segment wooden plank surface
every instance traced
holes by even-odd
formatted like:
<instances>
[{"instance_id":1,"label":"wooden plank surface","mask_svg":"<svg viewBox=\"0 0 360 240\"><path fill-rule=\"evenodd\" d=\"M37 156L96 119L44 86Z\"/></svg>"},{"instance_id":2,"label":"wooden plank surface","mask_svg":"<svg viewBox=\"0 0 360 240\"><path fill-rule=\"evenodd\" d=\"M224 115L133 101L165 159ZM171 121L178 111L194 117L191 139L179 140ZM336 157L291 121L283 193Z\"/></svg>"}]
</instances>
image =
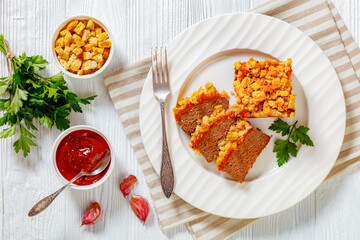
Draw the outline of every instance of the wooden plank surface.
<instances>
[{"instance_id":1,"label":"wooden plank surface","mask_svg":"<svg viewBox=\"0 0 360 240\"><path fill-rule=\"evenodd\" d=\"M33 148L31 154L25 159L19 154L15 154L12 147L14 139L0 139L0 196L1 218L0 230L2 239L187 239L192 239L184 226L180 226L165 232L161 231L153 211L144 227L136 218L119 190L119 180L130 173L136 174L140 182L135 186L135 193L151 198L142 173L133 154L119 119L104 87L101 77L87 80L79 80L67 78L70 88L81 96L98 95L93 104L83 107L84 114L71 114L71 125L85 124L97 127L109 138L115 149L116 157L116 166L110 178L101 187L88 191L66 190L43 214L31 219L27 217L27 212L37 200L57 189L61 184L55 175L50 157L52 144L60 132L55 129L49 130L39 126L37 148ZM150 47L165 44L192 24L213 16L230 12L245 12L266 0L173 0L169 1L129 0L116 1L106 0L101 1L91 0L71 1L41 0L43 1L0 0L0 30L9 41L12 51L18 55L24 51L29 55L40 54L51 61L50 42L52 35L58 24L72 15L90 15L103 21L110 29L114 36L115 54L111 64L104 74L109 73L119 68L148 56ZM235 235L232 239L360 239L360 230L358 226L360 221L360 174L358 166L323 185L307 198L295 206L278 214L264 218ZM358 0L333 0L343 19L358 44L360 40L360 4ZM103 208L104 214L100 222L93 226L79 228L82 214L91 201L98 201ZM7 75L4 57L0 57L0 76ZM60 71L51 63L44 74L53 74Z\"/></svg>"}]
</instances>

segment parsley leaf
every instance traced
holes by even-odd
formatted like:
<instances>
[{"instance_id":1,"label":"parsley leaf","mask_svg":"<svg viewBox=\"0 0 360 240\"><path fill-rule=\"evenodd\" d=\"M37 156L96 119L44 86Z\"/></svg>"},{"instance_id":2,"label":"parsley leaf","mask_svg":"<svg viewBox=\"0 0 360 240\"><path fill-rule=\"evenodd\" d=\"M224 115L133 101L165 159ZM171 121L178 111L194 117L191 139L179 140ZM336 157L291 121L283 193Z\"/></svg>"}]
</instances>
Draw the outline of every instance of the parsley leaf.
<instances>
[{"instance_id":1,"label":"parsley leaf","mask_svg":"<svg viewBox=\"0 0 360 240\"><path fill-rule=\"evenodd\" d=\"M14 135L16 130L16 125L14 125L8 128L4 129L3 130L0 134L0 138L6 138Z\"/></svg>"},{"instance_id":2,"label":"parsley leaf","mask_svg":"<svg viewBox=\"0 0 360 240\"><path fill-rule=\"evenodd\" d=\"M275 145L273 151L274 152L276 152L277 160L279 168L280 167L290 159L290 154L295 157L297 156L297 147L295 143L286 140L282 140L278 139L275 143Z\"/></svg>"},{"instance_id":3,"label":"parsley leaf","mask_svg":"<svg viewBox=\"0 0 360 240\"><path fill-rule=\"evenodd\" d=\"M286 122L281 119L277 119L269 128L271 130L281 134L283 136L288 135L287 140L276 139L274 147L273 152L277 153L276 154L278 165L279 167L290 160L290 156L296 157L298 152L297 143L299 139L301 143L308 146L314 146L313 142L307 134L309 128L302 126L296 127L297 121L292 125L287 124Z\"/></svg>"},{"instance_id":4,"label":"parsley leaf","mask_svg":"<svg viewBox=\"0 0 360 240\"><path fill-rule=\"evenodd\" d=\"M41 124L48 128L51 128L52 124L53 126L53 121L48 117L46 116L42 116L44 117L41 117L39 121L40 123Z\"/></svg>"},{"instance_id":5,"label":"parsley leaf","mask_svg":"<svg viewBox=\"0 0 360 240\"><path fill-rule=\"evenodd\" d=\"M23 101L21 100L27 100L27 92L18 88L16 88L15 94L11 102L10 107L10 111L16 114L23 105Z\"/></svg>"},{"instance_id":6,"label":"parsley leaf","mask_svg":"<svg viewBox=\"0 0 360 240\"><path fill-rule=\"evenodd\" d=\"M78 102L82 104L90 104L90 101L95 99L96 95L86 98L81 99L77 99Z\"/></svg>"},{"instance_id":7,"label":"parsley leaf","mask_svg":"<svg viewBox=\"0 0 360 240\"><path fill-rule=\"evenodd\" d=\"M9 99L0 99L0 110L5 110L6 109L6 105L9 101Z\"/></svg>"},{"instance_id":8,"label":"parsley leaf","mask_svg":"<svg viewBox=\"0 0 360 240\"><path fill-rule=\"evenodd\" d=\"M37 130L33 122L35 120L49 129L55 125L60 131L69 128L70 124L68 117L72 111L82 112L80 104L88 104L97 96L93 96L86 98L80 98L68 89L66 82L62 73L49 77L41 76L38 71L44 70L49 63L41 55L31 56L27 56L24 52L21 56L12 58L12 67L13 75L0 78L0 95L6 94L11 97L0 99L0 111L4 111L3 115L0 119L0 126L9 125L9 127L4 129L0 132L0 138L6 138L15 135L17 129L20 133L20 137L14 142L14 148L16 152L22 150L25 157L29 154L31 146L37 146L33 139L37 138L28 130ZM0 51L6 55L4 39L3 35L0 35Z\"/></svg>"},{"instance_id":9,"label":"parsley leaf","mask_svg":"<svg viewBox=\"0 0 360 240\"><path fill-rule=\"evenodd\" d=\"M29 138L33 138L36 137L32 134L24 127L20 124L19 123L20 131L20 136L18 140L14 142L13 147L14 145L15 151L17 154L21 148L22 148L24 157L26 157L30 151L30 146L38 146Z\"/></svg>"},{"instance_id":10,"label":"parsley leaf","mask_svg":"<svg viewBox=\"0 0 360 240\"><path fill-rule=\"evenodd\" d=\"M35 72L45 69L45 68L49 63L44 59L42 58L44 57L38 55L36 56L29 57L31 58L31 62L30 66L34 69L31 71Z\"/></svg>"},{"instance_id":11,"label":"parsley leaf","mask_svg":"<svg viewBox=\"0 0 360 240\"><path fill-rule=\"evenodd\" d=\"M282 136L288 135L290 130L290 128L291 126L289 125L281 119L279 117L269 128L269 129L278 132L276 133L281 133Z\"/></svg>"},{"instance_id":12,"label":"parsley leaf","mask_svg":"<svg viewBox=\"0 0 360 240\"><path fill-rule=\"evenodd\" d=\"M8 121L8 114L4 114L0 119L0 126L1 126L5 125Z\"/></svg>"},{"instance_id":13,"label":"parsley leaf","mask_svg":"<svg viewBox=\"0 0 360 240\"><path fill-rule=\"evenodd\" d=\"M0 82L0 95L4 94L6 91L9 85L4 83Z\"/></svg>"},{"instance_id":14,"label":"parsley leaf","mask_svg":"<svg viewBox=\"0 0 360 240\"><path fill-rule=\"evenodd\" d=\"M70 121L66 118L68 117L70 113L68 110L70 107L71 109L70 104L67 104L59 108L55 111L55 115L54 116L56 127L60 130L64 130L70 127Z\"/></svg>"},{"instance_id":15,"label":"parsley leaf","mask_svg":"<svg viewBox=\"0 0 360 240\"><path fill-rule=\"evenodd\" d=\"M309 130L309 128L302 126L299 127L294 129L290 136L293 141L296 142L297 142L299 139L301 143L306 145L309 146L314 146L313 142L307 134L307 133Z\"/></svg>"},{"instance_id":16,"label":"parsley leaf","mask_svg":"<svg viewBox=\"0 0 360 240\"><path fill-rule=\"evenodd\" d=\"M27 143L24 137L22 136L20 136L18 140L14 142L14 144L13 145L16 153L19 153L20 149L24 150L23 151L24 158L25 157L26 157L30 151L30 147Z\"/></svg>"},{"instance_id":17,"label":"parsley leaf","mask_svg":"<svg viewBox=\"0 0 360 240\"><path fill-rule=\"evenodd\" d=\"M55 88L49 88L48 91L49 89L48 97L51 98L52 98L53 96L54 100L56 100L56 98L58 95L56 92L59 90Z\"/></svg>"}]
</instances>

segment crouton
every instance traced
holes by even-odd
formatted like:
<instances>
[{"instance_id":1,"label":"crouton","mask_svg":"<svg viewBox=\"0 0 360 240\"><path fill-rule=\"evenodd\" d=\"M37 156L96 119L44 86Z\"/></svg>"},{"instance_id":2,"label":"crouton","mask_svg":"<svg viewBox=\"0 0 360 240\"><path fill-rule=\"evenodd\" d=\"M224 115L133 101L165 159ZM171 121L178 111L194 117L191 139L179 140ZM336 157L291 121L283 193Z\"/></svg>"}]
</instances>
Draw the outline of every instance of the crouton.
<instances>
[{"instance_id":1,"label":"crouton","mask_svg":"<svg viewBox=\"0 0 360 240\"><path fill-rule=\"evenodd\" d=\"M75 59L70 65L70 70L74 72L78 72L78 71L80 68L82 64L82 61L79 59Z\"/></svg>"},{"instance_id":2,"label":"crouton","mask_svg":"<svg viewBox=\"0 0 360 240\"><path fill-rule=\"evenodd\" d=\"M89 39L91 35L90 30L86 29L85 29L83 35L82 34L82 39L83 41L87 41Z\"/></svg>"},{"instance_id":3,"label":"crouton","mask_svg":"<svg viewBox=\"0 0 360 240\"><path fill-rule=\"evenodd\" d=\"M72 41L72 35L69 33L67 33L64 38L64 42L65 46L70 46L70 45Z\"/></svg>"},{"instance_id":4,"label":"crouton","mask_svg":"<svg viewBox=\"0 0 360 240\"><path fill-rule=\"evenodd\" d=\"M111 46L111 41L108 39L100 42L99 42L98 46L101 48L110 48Z\"/></svg>"},{"instance_id":5,"label":"crouton","mask_svg":"<svg viewBox=\"0 0 360 240\"><path fill-rule=\"evenodd\" d=\"M96 36L98 37L98 35L102 33L102 29L103 28L99 27L95 29Z\"/></svg>"},{"instance_id":6,"label":"crouton","mask_svg":"<svg viewBox=\"0 0 360 240\"><path fill-rule=\"evenodd\" d=\"M98 63L103 61L103 57L102 54L100 54L93 56L93 58L92 59Z\"/></svg>"},{"instance_id":7,"label":"crouton","mask_svg":"<svg viewBox=\"0 0 360 240\"><path fill-rule=\"evenodd\" d=\"M81 38L79 35L75 34L73 36L74 43L79 47L81 47L85 45L85 43Z\"/></svg>"},{"instance_id":8,"label":"crouton","mask_svg":"<svg viewBox=\"0 0 360 240\"><path fill-rule=\"evenodd\" d=\"M71 22L67 25L67 30L71 32L75 29L78 23L78 20L75 20Z\"/></svg>"},{"instance_id":9,"label":"crouton","mask_svg":"<svg viewBox=\"0 0 360 240\"><path fill-rule=\"evenodd\" d=\"M81 33L85 28L85 24L81 22L79 22L74 30L78 35L81 35Z\"/></svg>"},{"instance_id":10,"label":"crouton","mask_svg":"<svg viewBox=\"0 0 360 240\"><path fill-rule=\"evenodd\" d=\"M108 48L106 49L104 49L103 56L103 57L105 60L109 57L110 51L110 49Z\"/></svg>"},{"instance_id":11,"label":"crouton","mask_svg":"<svg viewBox=\"0 0 360 240\"><path fill-rule=\"evenodd\" d=\"M94 44L96 46L98 43L98 38L94 37L90 37L89 39L89 43L92 44Z\"/></svg>"},{"instance_id":12,"label":"crouton","mask_svg":"<svg viewBox=\"0 0 360 240\"><path fill-rule=\"evenodd\" d=\"M95 28L94 23L91 19L90 19L87 24L86 28L90 30L94 30L94 26Z\"/></svg>"},{"instance_id":13,"label":"crouton","mask_svg":"<svg viewBox=\"0 0 360 240\"><path fill-rule=\"evenodd\" d=\"M93 53L93 55L103 54L104 50L104 48L93 47L92 49Z\"/></svg>"},{"instance_id":14,"label":"crouton","mask_svg":"<svg viewBox=\"0 0 360 240\"><path fill-rule=\"evenodd\" d=\"M83 59L86 60L90 60L92 57L92 53L90 52L83 52Z\"/></svg>"},{"instance_id":15,"label":"crouton","mask_svg":"<svg viewBox=\"0 0 360 240\"><path fill-rule=\"evenodd\" d=\"M56 53L60 54L58 55L63 55L64 53L64 51L62 47L58 46L55 48Z\"/></svg>"},{"instance_id":16,"label":"crouton","mask_svg":"<svg viewBox=\"0 0 360 240\"><path fill-rule=\"evenodd\" d=\"M72 51L78 46L74 43L72 43L70 46L70 47Z\"/></svg>"},{"instance_id":17,"label":"crouton","mask_svg":"<svg viewBox=\"0 0 360 240\"><path fill-rule=\"evenodd\" d=\"M67 46L65 46L64 51L65 53L70 54L71 51L71 47Z\"/></svg>"},{"instance_id":18,"label":"crouton","mask_svg":"<svg viewBox=\"0 0 360 240\"><path fill-rule=\"evenodd\" d=\"M78 56L83 52L82 48L78 47L74 49L73 52L76 56Z\"/></svg>"},{"instance_id":19,"label":"crouton","mask_svg":"<svg viewBox=\"0 0 360 240\"><path fill-rule=\"evenodd\" d=\"M68 70L69 69L69 65L66 60L62 59L59 59L60 64L63 66L65 70Z\"/></svg>"},{"instance_id":20,"label":"crouton","mask_svg":"<svg viewBox=\"0 0 360 240\"><path fill-rule=\"evenodd\" d=\"M85 62L84 61L83 68L85 71L86 71L94 69L98 68L97 67L97 62L89 60Z\"/></svg>"},{"instance_id":21,"label":"crouton","mask_svg":"<svg viewBox=\"0 0 360 240\"><path fill-rule=\"evenodd\" d=\"M56 48L57 46L64 47L65 45L64 41L64 37L60 37L60 38L56 40L55 44Z\"/></svg>"},{"instance_id":22,"label":"crouton","mask_svg":"<svg viewBox=\"0 0 360 240\"><path fill-rule=\"evenodd\" d=\"M77 59L76 55L74 54L72 54L68 62L70 64L75 60Z\"/></svg>"},{"instance_id":23,"label":"crouton","mask_svg":"<svg viewBox=\"0 0 360 240\"><path fill-rule=\"evenodd\" d=\"M97 35L98 41L102 41L108 39L108 34L106 32L102 32L104 33L101 33Z\"/></svg>"},{"instance_id":24,"label":"crouton","mask_svg":"<svg viewBox=\"0 0 360 240\"><path fill-rule=\"evenodd\" d=\"M91 44L86 44L83 48L84 51L88 52L92 52L93 47L97 45Z\"/></svg>"},{"instance_id":25,"label":"crouton","mask_svg":"<svg viewBox=\"0 0 360 240\"><path fill-rule=\"evenodd\" d=\"M69 30L67 29L65 29L61 31L60 34L62 37L66 36L67 34L71 34Z\"/></svg>"}]
</instances>

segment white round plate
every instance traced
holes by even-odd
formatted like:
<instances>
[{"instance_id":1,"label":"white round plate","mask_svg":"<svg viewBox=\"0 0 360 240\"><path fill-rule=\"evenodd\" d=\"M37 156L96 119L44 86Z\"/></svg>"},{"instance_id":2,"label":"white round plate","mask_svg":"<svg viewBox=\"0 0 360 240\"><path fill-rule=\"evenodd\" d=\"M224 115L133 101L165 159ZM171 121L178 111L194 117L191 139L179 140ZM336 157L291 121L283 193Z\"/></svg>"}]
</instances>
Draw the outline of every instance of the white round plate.
<instances>
[{"instance_id":1,"label":"white round plate","mask_svg":"<svg viewBox=\"0 0 360 240\"><path fill-rule=\"evenodd\" d=\"M342 89L338 78L329 60L315 43L298 29L278 19L258 14L228 14L215 17L196 24L182 33L168 45L168 59L171 93L167 99L166 112L166 125L168 140L175 176L175 193L187 202L204 211L217 215L230 218L256 218L276 213L292 206L307 196L318 187L328 174L337 158L343 139L345 128L345 103ZM246 178L245 182L241 184L217 170L215 163L207 163L203 157L195 155L188 146L190 141L175 121L172 110L178 99L189 95L210 80L220 92L223 89L229 92L233 90L234 63L240 60L246 61L251 57L261 60L271 57L282 61L291 58L293 62L293 92L297 93L296 108L296 115L294 119L283 119L289 123L296 121L310 128L309 134L316 147L301 146L297 156L281 167L277 167L276 156L272 151L275 140L282 137L268 129L275 118L259 119L249 119L253 126L257 127L267 134L273 136L266 148L261 154ZM160 173L161 153L161 128L160 107L153 95L151 73L145 81L140 104L140 126L146 152L156 171Z\"/></svg>"}]
</instances>

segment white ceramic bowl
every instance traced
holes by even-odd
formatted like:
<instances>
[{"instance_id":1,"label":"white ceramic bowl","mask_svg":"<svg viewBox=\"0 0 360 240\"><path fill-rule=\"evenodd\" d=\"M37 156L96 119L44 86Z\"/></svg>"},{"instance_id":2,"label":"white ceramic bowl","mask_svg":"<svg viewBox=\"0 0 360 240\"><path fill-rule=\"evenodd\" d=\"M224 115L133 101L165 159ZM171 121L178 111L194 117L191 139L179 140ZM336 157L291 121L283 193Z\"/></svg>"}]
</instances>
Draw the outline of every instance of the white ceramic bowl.
<instances>
[{"instance_id":1,"label":"white ceramic bowl","mask_svg":"<svg viewBox=\"0 0 360 240\"><path fill-rule=\"evenodd\" d=\"M83 15L78 15L80 16L74 16L66 20L59 25L53 35L51 44L52 48L52 55L55 63L58 68L67 75L74 78L81 79L85 79L93 77L98 75L109 65L111 60L114 53L114 43L111 32L109 30L103 23L96 19L92 17ZM111 42L110 54L104 65L98 70L95 72L91 74L82 75L80 76L69 71L65 70L58 60L57 55L55 51L55 43L58 37L61 30L70 22L74 20L88 20L90 19L94 21L94 23L95 23L102 27L107 33Z\"/></svg>"},{"instance_id":2,"label":"white ceramic bowl","mask_svg":"<svg viewBox=\"0 0 360 240\"><path fill-rule=\"evenodd\" d=\"M56 152L59 145L62 140L69 134L75 131L80 130L87 130L92 131L98 134L106 141L109 146L111 155L111 159L109 168L104 176L98 181L92 184L83 186L79 185L71 184L70 187L74 189L83 190L91 189L96 187L100 185L107 180L107 179L110 175L114 167L115 161L115 157L114 152L112 146L107 138L97 129L93 127L85 125L79 125L71 127L60 134L55 141L52 148L52 154L53 166L55 170L57 176L64 184L68 183L68 180L63 177L59 170L57 166L56 159Z\"/></svg>"}]
</instances>

